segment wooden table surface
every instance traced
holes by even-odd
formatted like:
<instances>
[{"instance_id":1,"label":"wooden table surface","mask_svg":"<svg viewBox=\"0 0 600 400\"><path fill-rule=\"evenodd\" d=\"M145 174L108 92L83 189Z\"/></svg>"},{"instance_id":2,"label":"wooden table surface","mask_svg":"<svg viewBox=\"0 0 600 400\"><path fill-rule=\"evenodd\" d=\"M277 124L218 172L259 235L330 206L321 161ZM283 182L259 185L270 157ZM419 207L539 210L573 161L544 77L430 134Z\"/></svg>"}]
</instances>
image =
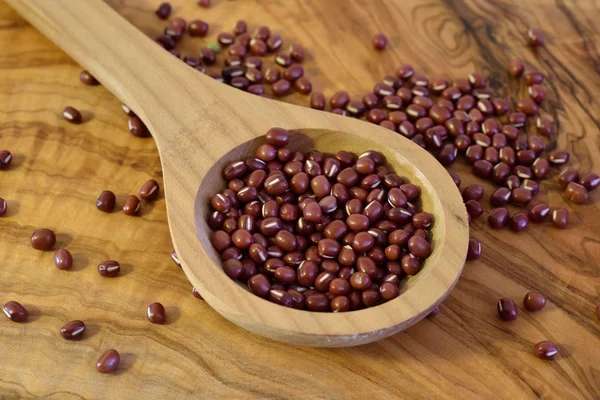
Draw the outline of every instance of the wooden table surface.
<instances>
[{"instance_id":1,"label":"wooden table surface","mask_svg":"<svg viewBox=\"0 0 600 400\"><path fill-rule=\"evenodd\" d=\"M30 311L29 321L20 325L0 317L0 398L39 397L55 399L96 398L290 398L525 399L600 399L600 322L594 314L600 299L600 189L591 195L591 204L579 206L566 202L556 188L556 176L542 184L538 199L570 211L570 226L562 232L547 224L533 226L523 234L490 230L484 216L472 223L472 235L482 241L482 259L468 263L456 288L442 305L440 314L390 338L371 345L335 350L294 347L265 340L228 322L191 294L191 284L168 256L172 249L163 199L143 204L140 217L99 213L94 206L95 197L105 188L115 192L119 201L153 177L161 182L161 166L153 140L131 137L119 101L102 87L83 86L77 78L81 69L5 4L0 5L0 147L15 154L10 170L0 172L0 196L8 200L9 212L0 219L0 303L15 299ZM180 47L186 52L196 51L242 17L253 27L263 23L282 35L285 43L295 40L307 47L306 72L316 89L329 95L340 88L361 97L374 83L406 61L430 76L464 77L473 70L482 71L503 96L516 96L526 91L505 73L507 61L518 56L545 73L548 98L541 112L553 119L558 132L548 147L569 149L573 167L600 172L600 76L599 35L600 1L544 1L390 0L386 1L338 0L214 0L212 9L201 9L191 0L176 0L173 15L211 22L210 38L185 38ZM166 24L153 14L157 0L111 0L111 4L149 35L156 36ZM35 228L49 227L58 233L58 246L71 250L76 264L71 272L54 268L51 253L32 250L28 239ZM105 376L94 370L97 357L108 348L116 348L123 356L118 372ZM61 325L76 318L88 324L84 340L68 343L58 335ZM542 292L550 299L544 310L534 314L523 311L521 298L530 290ZM511 296L520 306L520 317L512 323L497 318L496 301ZM532 356L532 344L542 340L556 341L561 353L551 362ZM147 305L158 300L167 307L168 323L163 326L149 324L145 316ZM548 45L533 52L523 43L529 26L543 26ZM98 261L116 259L124 265L120 278L104 279L95 271ZM61 118L61 111L68 104L84 111L85 124L72 126ZM369 44L372 34L385 31L390 42L386 51L377 53ZM466 184L477 182L462 160L453 166ZM307 105L307 97L293 94L285 100Z\"/></svg>"}]
</instances>

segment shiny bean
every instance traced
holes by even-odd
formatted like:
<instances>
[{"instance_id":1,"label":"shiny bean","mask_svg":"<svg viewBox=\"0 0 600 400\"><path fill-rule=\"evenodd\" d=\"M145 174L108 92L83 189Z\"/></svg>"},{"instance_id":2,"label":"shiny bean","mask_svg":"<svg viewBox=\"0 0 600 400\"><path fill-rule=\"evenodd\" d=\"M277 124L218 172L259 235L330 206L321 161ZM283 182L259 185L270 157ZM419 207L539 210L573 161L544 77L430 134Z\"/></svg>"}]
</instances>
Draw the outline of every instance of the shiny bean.
<instances>
[{"instance_id":1,"label":"shiny bean","mask_svg":"<svg viewBox=\"0 0 600 400\"><path fill-rule=\"evenodd\" d=\"M517 307L515 303L512 299L508 298L504 298L499 300L497 304L497 308L498 314L501 319L505 321L512 321L516 319L518 315L518 311Z\"/></svg>"},{"instance_id":2,"label":"shiny bean","mask_svg":"<svg viewBox=\"0 0 600 400\"><path fill-rule=\"evenodd\" d=\"M505 208L501 207L495 209L489 214L488 219L488 225L494 229L501 229L506 226L509 220L509 211Z\"/></svg>"},{"instance_id":3,"label":"shiny bean","mask_svg":"<svg viewBox=\"0 0 600 400\"><path fill-rule=\"evenodd\" d=\"M37 250L47 251L52 249L56 242L56 237L55 233L51 230L47 229L38 229L33 232L30 241L32 247Z\"/></svg>"},{"instance_id":4,"label":"shiny bean","mask_svg":"<svg viewBox=\"0 0 600 400\"><path fill-rule=\"evenodd\" d=\"M116 277L119 273L121 269L120 265L117 261L111 260L107 260L100 263L99 263L97 268L100 275L104 277Z\"/></svg>"},{"instance_id":5,"label":"shiny bean","mask_svg":"<svg viewBox=\"0 0 600 400\"><path fill-rule=\"evenodd\" d=\"M104 373L109 373L113 372L118 368L120 361L120 355L115 349L111 349L104 352L98 359L96 363L96 368L99 372Z\"/></svg>"},{"instance_id":6,"label":"shiny bean","mask_svg":"<svg viewBox=\"0 0 600 400\"><path fill-rule=\"evenodd\" d=\"M523 301L524 307L527 311L531 312L535 312L541 310L546 304L546 298L542 295L538 293L534 292L530 292L525 295Z\"/></svg>"},{"instance_id":7,"label":"shiny bean","mask_svg":"<svg viewBox=\"0 0 600 400\"><path fill-rule=\"evenodd\" d=\"M583 186L575 182L571 182L567 184L564 194L566 198L570 201L575 204L584 204L588 200L589 196L587 189Z\"/></svg>"},{"instance_id":8,"label":"shiny bean","mask_svg":"<svg viewBox=\"0 0 600 400\"><path fill-rule=\"evenodd\" d=\"M555 209L552 213L552 221L554 226L561 229L566 229L568 222L568 215L569 215L567 210L563 208L557 208L559 209Z\"/></svg>"},{"instance_id":9,"label":"shiny bean","mask_svg":"<svg viewBox=\"0 0 600 400\"><path fill-rule=\"evenodd\" d=\"M28 317L28 311L18 302L14 301L10 301L5 303L2 309L4 313L8 319L14 322L18 322L18 323L26 321Z\"/></svg>"}]
</instances>

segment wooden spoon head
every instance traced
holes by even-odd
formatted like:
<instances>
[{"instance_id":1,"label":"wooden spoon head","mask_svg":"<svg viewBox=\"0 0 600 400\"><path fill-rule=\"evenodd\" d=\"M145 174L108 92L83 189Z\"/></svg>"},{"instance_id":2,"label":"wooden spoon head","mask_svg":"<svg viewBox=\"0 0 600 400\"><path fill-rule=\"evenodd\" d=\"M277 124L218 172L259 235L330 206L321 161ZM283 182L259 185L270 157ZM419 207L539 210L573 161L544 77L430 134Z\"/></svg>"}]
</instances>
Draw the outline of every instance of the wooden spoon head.
<instances>
[{"instance_id":1,"label":"wooden spoon head","mask_svg":"<svg viewBox=\"0 0 600 400\"><path fill-rule=\"evenodd\" d=\"M244 102L259 104L263 111L260 120L247 119L235 129L228 126L212 136L221 138L213 141L199 130L177 151L161 149L169 223L175 248L188 278L210 305L226 318L248 330L276 340L296 344L323 347L340 347L360 345L384 338L405 329L423 318L446 297L456 283L464 265L468 244L468 228L467 215L459 191L445 169L427 152L409 140L389 130L350 118L250 96L234 94ZM293 131L289 149L304 152L315 149L328 154L344 149L359 154L367 150L377 150L384 154L388 164L399 175L422 187L422 208L433 215L432 242L433 251L418 274L402 281L398 298L373 308L337 314L311 312L286 308L269 302L250 293L245 285L232 281L222 270L220 257L210 243L211 230L205 221L211 211L209 198L226 187L226 182L222 177L222 169L229 163L253 155L256 148L263 143L266 130L273 126L282 126ZM205 147L192 147L188 143L204 143Z\"/></svg>"}]
</instances>

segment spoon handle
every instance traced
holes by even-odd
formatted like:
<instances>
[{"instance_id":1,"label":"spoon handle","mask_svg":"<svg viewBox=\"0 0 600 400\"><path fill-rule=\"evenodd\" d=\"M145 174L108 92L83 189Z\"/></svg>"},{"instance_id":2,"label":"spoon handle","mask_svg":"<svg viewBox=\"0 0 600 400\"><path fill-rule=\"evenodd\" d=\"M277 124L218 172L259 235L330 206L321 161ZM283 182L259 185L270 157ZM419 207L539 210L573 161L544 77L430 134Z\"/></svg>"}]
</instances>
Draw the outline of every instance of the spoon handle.
<instances>
[{"instance_id":1,"label":"spoon handle","mask_svg":"<svg viewBox=\"0 0 600 400\"><path fill-rule=\"evenodd\" d=\"M17 11L40 31L84 67L107 88L144 120L173 120L173 113L182 113L180 105L185 104L186 96L194 97L196 108L198 105L197 90L194 94L186 93L185 81L179 77L191 75L197 86L211 86L211 79L181 62L147 37L139 30L101 0L5 0ZM210 90L205 90L199 105L209 103Z\"/></svg>"}]
</instances>

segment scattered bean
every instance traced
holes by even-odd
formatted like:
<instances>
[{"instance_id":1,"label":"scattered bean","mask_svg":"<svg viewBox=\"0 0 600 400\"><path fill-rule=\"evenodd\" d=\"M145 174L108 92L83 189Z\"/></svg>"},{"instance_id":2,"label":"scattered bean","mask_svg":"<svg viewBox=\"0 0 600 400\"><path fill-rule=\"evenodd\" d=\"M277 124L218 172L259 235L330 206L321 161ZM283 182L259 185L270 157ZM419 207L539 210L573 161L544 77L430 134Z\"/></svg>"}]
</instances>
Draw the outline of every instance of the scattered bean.
<instances>
[{"instance_id":1,"label":"scattered bean","mask_svg":"<svg viewBox=\"0 0 600 400\"><path fill-rule=\"evenodd\" d=\"M160 3L156 10L155 13L159 18L164 20L168 18L171 13L171 8L172 10L170 3L166 2Z\"/></svg>"},{"instance_id":2,"label":"scattered bean","mask_svg":"<svg viewBox=\"0 0 600 400\"><path fill-rule=\"evenodd\" d=\"M71 254L68 250L64 249L60 249L55 252L54 257L54 263L57 268L61 270L70 270L73 264L73 259Z\"/></svg>"},{"instance_id":3,"label":"scattered bean","mask_svg":"<svg viewBox=\"0 0 600 400\"><path fill-rule=\"evenodd\" d=\"M157 324L164 324L166 317L166 312L164 306L160 303L153 303L148 306L146 315L148 320L152 323Z\"/></svg>"},{"instance_id":4,"label":"scattered bean","mask_svg":"<svg viewBox=\"0 0 600 400\"><path fill-rule=\"evenodd\" d=\"M128 195L125 199L122 208L123 213L126 215L133 216L137 214L140 208L140 202L138 198L134 195Z\"/></svg>"},{"instance_id":5,"label":"scattered bean","mask_svg":"<svg viewBox=\"0 0 600 400\"><path fill-rule=\"evenodd\" d=\"M530 292L525 295L523 302L524 306L527 311L534 312L541 310L546 304L546 298L542 295L538 293L534 292Z\"/></svg>"},{"instance_id":6,"label":"scattered bean","mask_svg":"<svg viewBox=\"0 0 600 400\"><path fill-rule=\"evenodd\" d=\"M26 321L28 317L28 313L26 309L19 303L15 301L10 301L3 305L2 309L7 318L14 322L22 322Z\"/></svg>"},{"instance_id":7,"label":"scattered bean","mask_svg":"<svg viewBox=\"0 0 600 400\"><path fill-rule=\"evenodd\" d=\"M98 271L101 276L108 277L115 277L119 274L120 270L120 264L116 261L112 260L109 260L99 263L98 267Z\"/></svg>"},{"instance_id":8,"label":"scattered bean","mask_svg":"<svg viewBox=\"0 0 600 400\"><path fill-rule=\"evenodd\" d=\"M552 221L554 226L561 229L566 229L566 228L568 224L568 215L569 215L567 210L563 208L557 208L559 209L555 209L552 213Z\"/></svg>"},{"instance_id":9,"label":"scattered bean","mask_svg":"<svg viewBox=\"0 0 600 400\"><path fill-rule=\"evenodd\" d=\"M83 121L82 116L79 111L72 107L69 106L64 109L62 114L64 119L74 124L79 124Z\"/></svg>"},{"instance_id":10,"label":"scattered bean","mask_svg":"<svg viewBox=\"0 0 600 400\"><path fill-rule=\"evenodd\" d=\"M543 341L534 345L533 350L534 354L539 358L546 359L553 359L558 353L558 349L555 343L548 341Z\"/></svg>"},{"instance_id":11,"label":"scattered bean","mask_svg":"<svg viewBox=\"0 0 600 400\"><path fill-rule=\"evenodd\" d=\"M372 41L373 47L377 50L384 50L387 44L387 38L383 33L379 33L374 36L373 35Z\"/></svg>"},{"instance_id":12,"label":"scattered bean","mask_svg":"<svg viewBox=\"0 0 600 400\"><path fill-rule=\"evenodd\" d=\"M79 77L81 82L87 85L92 86L98 85L99 83L88 71L84 70L80 73Z\"/></svg>"},{"instance_id":13,"label":"scattered bean","mask_svg":"<svg viewBox=\"0 0 600 400\"><path fill-rule=\"evenodd\" d=\"M110 191L103 191L96 200L96 205L97 209L103 212L108 213L112 212L115 206L116 201L116 197L114 193Z\"/></svg>"},{"instance_id":14,"label":"scattered bean","mask_svg":"<svg viewBox=\"0 0 600 400\"><path fill-rule=\"evenodd\" d=\"M79 320L75 320L69 322L63 326L60 330L60 334L64 339L69 340L77 340L82 338L85 331L86 327L84 322Z\"/></svg>"},{"instance_id":15,"label":"scattered bean","mask_svg":"<svg viewBox=\"0 0 600 400\"><path fill-rule=\"evenodd\" d=\"M583 186L575 182L571 182L567 184L565 191L565 197L570 201L575 204L583 204L587 201L589 197L587 189Z\"/></svg>"},{"instance_id":16,"label":"scattered bean","mask_svg":"<svg viewBox=\"0 0 600 400\"><path fill-rule=\"evenodd\" d=\"M158 197L159 189L159 185L157 181L150 179L152 180L149 180L143 184L140 190L140 198L144 199L145 200L153 200L157 198Z\"/></svg>"},{"instance_id":17,"label":"scattered bean","mask_svg":"<svg viewBox=\"0 0 600 400\"><path fill-rule=\"evenodd\" d=\"M528 42L530 46L535 47L540 46L544 44L544 39L542 31L540 28L534 27L535 28L530 28L527 33Z\"/></svg>"},{"instance_id":18,"label":"scattered bean","mask_svg":"<svg viewBox=\"0 0 600 400\"><path fill-rule=\"evenodd\" d=\"M518 313L517 307L515 303L512 299L508 298L503 298L498 301L497 306L497 310L499 315L502 320L507 321L512 321L517 319Z\"/></svg>"},{"instance_id":19,"label":"scattered bean","mask_svg":"<svg viewBox=\"0 0 600 400\"><path fill-rule=\"evenodd\" d=\"M56 242L56 237L53 231L48 229L38 229L31 235L31 244L34 249L38 250L47 251L52 249Z\"/></svg>"},{"instance_id":20,"label":"scattered bean","mask_svg":"<svg viewBox=\"0 0 600 400\"><path fill-rule=\"evenodd\" d=\"M120 362L120 355L115 349L111 349L104 352L98 359L96 363L96 368L99 372L104 373L109 373L113 372L117 369Z\"/></svg>"},{"instance_id":21,"label":"scattered bean","mask_svg":"<svg viewBox=\"0 0 600 400\"><path fill-rule=\"evenodd\" d=\"M3 169L7 169L11 162L13 157L11 153L9 151L5 150L1 150L0 153L0 170Z\"/></svg>"}]
</instances>

